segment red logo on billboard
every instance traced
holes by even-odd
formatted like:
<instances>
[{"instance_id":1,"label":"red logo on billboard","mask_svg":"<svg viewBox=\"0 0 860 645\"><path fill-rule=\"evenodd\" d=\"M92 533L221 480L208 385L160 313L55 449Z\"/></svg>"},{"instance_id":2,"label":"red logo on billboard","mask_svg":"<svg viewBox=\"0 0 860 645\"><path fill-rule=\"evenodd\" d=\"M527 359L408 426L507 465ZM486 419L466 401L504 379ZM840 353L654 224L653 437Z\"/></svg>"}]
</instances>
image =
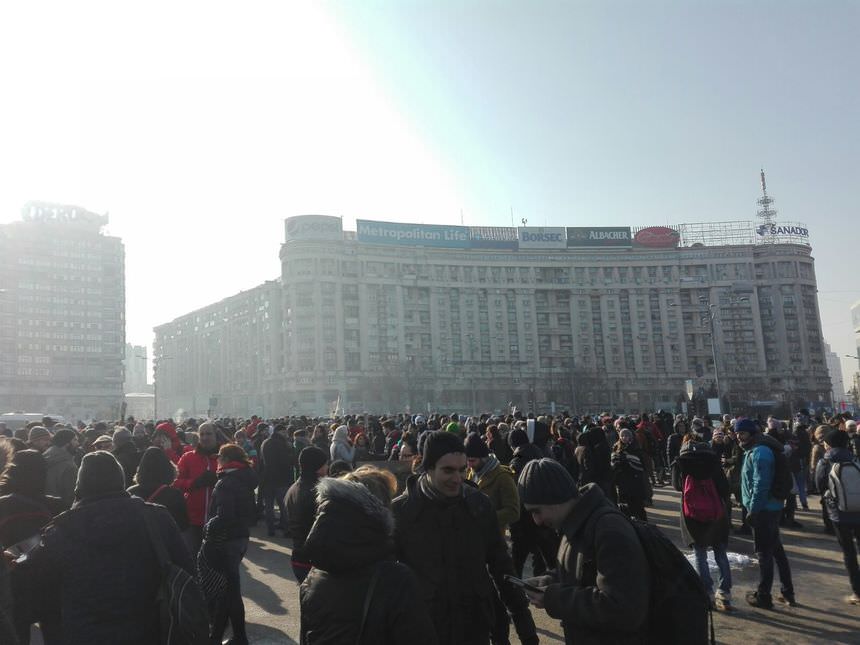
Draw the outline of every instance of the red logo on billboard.
<instances>
[{"instance_id":1,"label":"red logo on billboard","mask_svg":"<svg viewBox=\"0 0 860 645\"><path fill-rule=\"evenodd\" d=\"M636 233L634 239L634 243L640 246L652 248L669 248L676 247L680 240L680 236L679 232L671 228L662 226L656 226L643 229Z\"/></svg>"}]
</instances>

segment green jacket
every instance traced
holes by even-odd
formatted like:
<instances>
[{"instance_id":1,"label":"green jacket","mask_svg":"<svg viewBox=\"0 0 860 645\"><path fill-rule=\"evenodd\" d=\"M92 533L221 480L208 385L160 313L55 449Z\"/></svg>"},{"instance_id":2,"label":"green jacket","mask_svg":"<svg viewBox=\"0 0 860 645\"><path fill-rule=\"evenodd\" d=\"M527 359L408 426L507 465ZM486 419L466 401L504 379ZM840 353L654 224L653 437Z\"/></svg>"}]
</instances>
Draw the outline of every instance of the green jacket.
<instances>
[{"instance_id":1,"label":"green jacket","mask_svg":"<svg viewBox=\"0 0 860 645\"><path fill-rule=\"evenodd\" d=\"M503 533L506 527L520 519L520 501L516 481L513 470L507 466L500 464L482 476L479 480L475 480L475 473L470 471L470 479L476 482L479 490L489 497L497 516L499 526Z\"/></svg>"}]
</instances>

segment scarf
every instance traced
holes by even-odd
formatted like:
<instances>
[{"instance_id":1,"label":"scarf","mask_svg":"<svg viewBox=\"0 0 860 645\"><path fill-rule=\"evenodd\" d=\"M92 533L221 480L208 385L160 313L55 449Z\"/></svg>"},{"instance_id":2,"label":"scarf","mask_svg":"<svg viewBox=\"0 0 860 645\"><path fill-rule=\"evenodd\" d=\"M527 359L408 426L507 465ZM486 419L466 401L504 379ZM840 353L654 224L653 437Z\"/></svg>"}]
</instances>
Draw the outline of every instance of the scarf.
<instances>
[{"instance_id":1,"label":"scarf","mask_svg":"<svg viewBox=\"0 0 860 645\"><path fill-rule=\"evenodd\" d=\"M419 491L429 500L436 503L447 506L452 506L459 502L465 496L461 486L461 493L454 497L449 497L444 495L440 492L430 483L429 478L425 473L420 476L417 483Z\"/></svg>"},{"instance_id":2,"label":"scarf","mask_svg":"<svg viewBox=\"0 0 860 645\"><path fill-rule=\"evenodd\" d=\"M475 472L475 481L479 483L483 476L491 471L499 465L499 461L495 455L491 453L485 460L483 467L479 471Z\"/></svg>"},{"instance_id":3,"label":"scarf","mask_svg":"<svg viewBox=\"0 0 860 645\"><path fill-rule=\"evenodd\" d=\"M249 466L246 462L238 461L232 461L223 465L219 464L217 468L217 473L220 474L248 468Z\"/></svg>"}]
</instances>

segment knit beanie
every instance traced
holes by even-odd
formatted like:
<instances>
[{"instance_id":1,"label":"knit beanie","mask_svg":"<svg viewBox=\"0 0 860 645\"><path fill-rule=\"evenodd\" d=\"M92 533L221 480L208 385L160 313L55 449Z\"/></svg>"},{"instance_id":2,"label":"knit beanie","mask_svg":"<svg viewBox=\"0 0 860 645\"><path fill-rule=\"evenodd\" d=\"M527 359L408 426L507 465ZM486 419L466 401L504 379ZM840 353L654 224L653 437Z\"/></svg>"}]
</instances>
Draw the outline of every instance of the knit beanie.
<instances>
[{"instance_id":1,"label":"knit beanie","mask_svg":"<svg viewBox=\"0 0 860 645\"><path fill-rule=\"evenodd\" d=\"M52 439L52 445L59 447L66 447L78 436L74 431L67 429L59 429L54 435Z\"/></svg>"},{"instance_id":2,"label":"knit beanie","mask_svg":"<svg viewBox=\"0 0 860 645\"><path fill-rule=\"evenodd\" d=\"M114 493L124 492L125 488L125 475L122 467L111 453L104 451L97 451L85 455L82 460L75 489L75 498L79 500Z\"/></svg>"},{"instance_id":3,"label":"knit beanie","mask_svg":"<svg viewBox=\"0 0 860 645\"><path fill-rule=\"evenodd\" d=\"M849 438L847 432L840 431L837 427L824 435L824 441L833 448L847 448Z\"/></svg>"},{"instance_id":4,"label":"knit beanie","mask_svg":"<svg viewBox=\"0 0 860 645\"><path fill-rule=\"evenodd\" d=\"M125 428L122 428L115 431L113 435L113 443L117 448L131 441L132 434Z\"/></svg>"},{"instance_id":5,"label":"knit beanie","mask_svg":"<svg viewBox=\"0 0 860 645\"><path fill-rule=\"evenodd\" d=\"M301 473L306 474L314 473L327 463L328 457L324 451L315 446L308 446L303 449L299 455L299 464Z\"/></svg>"},{"instance_id":6,"label":"knit beanie","mask_svg":"<svg viewBox=\"0 0 860 645\"><path fill-rule=\"evenodd\" d=\"M508 435L508 442L512 450L529 443L528 436L524 430L517 428L510 431Z\"/></svg>"},{"instance_id":7,"label":"knit beanie","mask_svg":"<svg viewBox=\"0 0 860 645\"><path fill-rule=\"evenodd\" d=\"M445 426L445 431L451 433L455 433L455 434L460 432L460 427L459 423L452 421Z\"/></svg>"},{"instance_id":8,"label":"knit beanie","mask_svg":"<svg viewBox=\"0 0 860 645\"><path fill-rule=\"evenodd\" d=\"M42 426L33 426L29 431L27 441L32 443L35 440L46 438L50 438L52 436L49 430Z\"/></svg>"},{"instance_id":9,"label":"knit beanie","mask_svg":"<svg viewBox=\"0 0 860 645\"><path fill-rule=\"evenodd\" d=\"M542 505L550 505L561 504L579 496L579 492L575 482L567 470L555 460L547 458L528 462L519 476L518 485L520 499L523 504Z\"/></svg>"},{"instance_id":10,"label":"knit beanie","mask_svg":"<svg viewBox=\"0 0 860 645\"><path fill-rule=\"evenodd\" d=\"M480 435L472 431L467 437L464 445L466 456L469 458L483 459L489 456L489 449L486 443Z\"/></svg>"},{"instance_id":11,"label":"knit beanie","mask_svg":"<svg viewBox=\"0 0 860 645\"><path fill-rule=\"evenodd\" d=\"M432 470L440 458L451 453L465 453L465 447L458 435L448 432L435 431L427 433L428 436L424 443L422 465L425 470Z\"/></svg>"},{"instance_id":12,"label":"knit beanie","mask_svg":"<svg viewBox=\"0 0 860 645\"><path fill-rule=\"evenodd\" d=\"M736 433L747 432L745 433L756 434L759 430L758 425L751 419L747 418L744 418L737 421L735 428Z\"/></svg>"},{"instance_id":13,"label":"knit beanie","mask_svg":"<svg viewBox=\"0 0 860 645\"><path fill-rule=\"evenodd\" d=\"M138 422L133 429L133 437L146 437L147 435L146 430L144 424Z\"/></svg>"}]
</instances>

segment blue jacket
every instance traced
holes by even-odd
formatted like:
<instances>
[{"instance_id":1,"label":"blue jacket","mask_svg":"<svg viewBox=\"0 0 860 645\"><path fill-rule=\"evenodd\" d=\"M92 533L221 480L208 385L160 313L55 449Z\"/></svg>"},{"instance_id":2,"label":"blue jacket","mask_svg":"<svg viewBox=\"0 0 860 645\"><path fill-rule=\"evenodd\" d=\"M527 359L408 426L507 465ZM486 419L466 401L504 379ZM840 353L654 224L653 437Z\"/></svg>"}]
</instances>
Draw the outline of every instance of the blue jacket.
<instances>
[{"instance_id":1,"label":"blue jacket","mask_svg":"<svg viewBox=\"0 0 860 645\"><path fill-rule=\"evenodd\" d=\"M764 510L769 511L781 511L785 503L770 494L775 474L775 458L771 449L767 445L757 444L745 452L741 475L741 494L744 507L751 513L756 513Z\"/></svg>"}]
</instances>

